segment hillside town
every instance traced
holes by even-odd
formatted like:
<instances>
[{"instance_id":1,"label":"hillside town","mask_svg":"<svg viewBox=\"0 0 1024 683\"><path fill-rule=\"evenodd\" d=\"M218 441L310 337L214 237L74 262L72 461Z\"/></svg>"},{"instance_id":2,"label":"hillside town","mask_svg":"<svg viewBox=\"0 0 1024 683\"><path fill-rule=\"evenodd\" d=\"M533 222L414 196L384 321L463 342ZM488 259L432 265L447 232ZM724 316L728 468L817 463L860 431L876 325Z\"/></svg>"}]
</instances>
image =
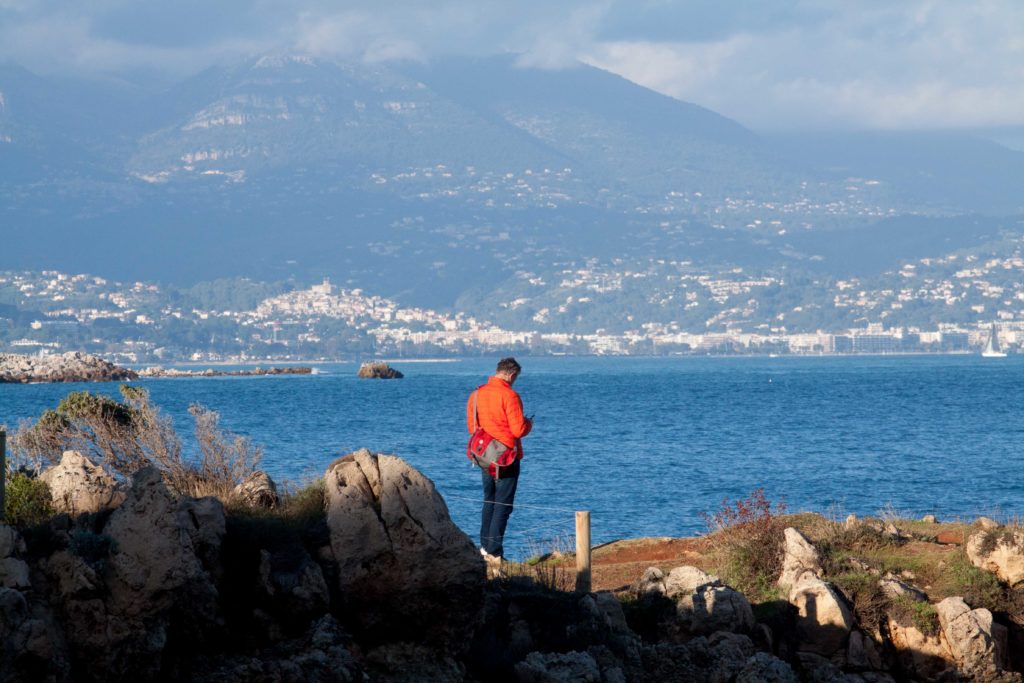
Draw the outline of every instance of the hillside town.
<instances>
[{"instance_id":1,"label":"hillside town","mask_svg":"<svg viewBox=\"0 0 1024 683\"><path fill-rule=\"evenodd\" d=\"M551 274L519 272L514 279L527 293L493 305L494 316L416 308L360 289L344 289L327 280L269 296L234 310L221 306L200 307L176 290L145 282L118 283L96 276L49 271L0 273L0 351L47 354L76 350L99 352L122 362L221 361L328 359L378 355L425 356L477 355L511 349L521 353L600 355L751 354L885 354L978 352L996 329L996 345L1005 351L1018 352L1024 345L1024 259L1018 254L1000 258L957 255L905 264L874 284L855 279L837 280L813 302L802 300L786 308L767 294L785 291L786 281L777 276L747 274L740 268L714 274L693 272L688 262L652 261L645 270L593 262ZM610 306L639 282L649 305L645 312L624 310L619 330L580 324L589 306ZM929 325L913 322L905 313L937 308L948 313L948 320ZM806 326L826 305L833 320L859 322L846 326ZM560 323L566 316L576 318L574 326Z\"/></svg>"}]
</instances>

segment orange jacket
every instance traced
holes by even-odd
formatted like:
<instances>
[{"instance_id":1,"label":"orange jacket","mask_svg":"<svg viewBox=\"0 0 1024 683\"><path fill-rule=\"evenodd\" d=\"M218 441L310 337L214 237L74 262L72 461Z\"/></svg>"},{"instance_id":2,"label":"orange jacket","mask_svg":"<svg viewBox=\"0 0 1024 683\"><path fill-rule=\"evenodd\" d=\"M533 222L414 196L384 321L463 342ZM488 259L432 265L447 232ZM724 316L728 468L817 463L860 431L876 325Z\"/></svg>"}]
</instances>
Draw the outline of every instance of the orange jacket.
<instances>
[{"instance_id":1,"label":"orange jacket","mask_svg":"<svg viewBox=\"0 0 1024 683\"><path fill-rule=\"evenodd\" d=\"M474 392L477 396L476 408L479 419L478 426L482 427L489 435L511 448L518 448L521 457L521 445L519 440L531 432L532 422L524 416L521 398L506 381L492 375L486 384L480 387ZM475 431L474 408L474 398L472 393L467 401L467 428L471 434Z\"/></svg>"}]
</instances>

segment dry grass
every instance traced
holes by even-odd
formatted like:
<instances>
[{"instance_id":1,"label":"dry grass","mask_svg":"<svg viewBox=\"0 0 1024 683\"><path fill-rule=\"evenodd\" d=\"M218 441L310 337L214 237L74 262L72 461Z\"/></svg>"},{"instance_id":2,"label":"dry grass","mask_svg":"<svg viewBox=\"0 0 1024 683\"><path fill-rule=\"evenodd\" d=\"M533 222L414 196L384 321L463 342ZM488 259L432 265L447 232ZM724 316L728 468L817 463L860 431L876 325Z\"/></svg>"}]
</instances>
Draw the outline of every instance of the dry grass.
<instances>
[{"instance_id":1,"label":"dry grass","mask_svg":"<svg viewBox=\"0 0 1024 683\"><path fill-rule=\"evenodd\" d=\"M120 387L121 401L88 392L75 392L64 398L55 409L46 411L37 421L22 424L12 438L12 455L14 461L37 471L60 460L61 454L67 450L78 450L115 476L128 477L144 467L155 466L160 469L169 488L178 495L196 496L215 496L229 504L235 486L256 469L262 456L262 450L246 438L228 433L219 426L219 415L197 404L189 408L195 422L198 455L193 461L183 457L181 441L170 420L150 399L148 392L141 388L124 385Z\"/></svg>"},{"instance_id":2,"label":"dry grass","mask_svg":"<svg viewBox=\"0 0 1024 683\"><path fill-rule=\"evenodd\" d=\"M757 489L749 497L731 503L723 499L722 508L715 513L704 515L705 521L711 533L708 538L714 563L724 581L745 594L754 603L778 598L778 589L775 583L781 571L784 530L788 525L783 515L785 511L784 501L773 505L766 497L763 489Z\"/></svg>"}]
</instances>

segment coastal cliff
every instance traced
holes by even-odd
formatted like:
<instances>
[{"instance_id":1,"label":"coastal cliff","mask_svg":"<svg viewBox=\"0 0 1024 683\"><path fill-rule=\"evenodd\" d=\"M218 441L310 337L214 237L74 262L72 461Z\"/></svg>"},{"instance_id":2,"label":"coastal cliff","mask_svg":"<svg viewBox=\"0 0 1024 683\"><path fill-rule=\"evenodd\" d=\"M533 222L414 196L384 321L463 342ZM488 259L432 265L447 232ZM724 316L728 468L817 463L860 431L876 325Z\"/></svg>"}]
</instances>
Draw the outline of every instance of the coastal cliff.
<instances>
[{"instance_id":1,"label":"coastal cliff","mask_svg":"<svg viewBox=\"0 0 1024 683\"><path fill-rule=\"evenodd\" d=\"M661 544L646 568L633 561L637 576L616 590L577 594L558 585L566 564L509 565L506 577L491 580L476 545L450 519L446 504L430 480L399 458L362 450L333 461L318 482L288 497L247 497L252 503L173 495L157 468L143 468L128 479L113 478L79 454L70 452L43 475L59 513L40 524L0 529L0 681L254 681L593 681L842 681L853 683L904 680L1019 681L1014 654L1022 630L977 604L977 595L945 597L935 605L910 576L864 570L868 583L895 597L872 613L848 581L832 581L839 561L795 527L786 527L772 600L753 600L718 577L690 563L671 563ZM1024 577L1018 568L1024 537L1004 528L963 527L973 567L1010 589ZM901 530L853 520L842 527L875 549L887 534L913 539ZM804 516L791 521L802 527L827 524ZM691 544L683 554L701 563Z\"/></svg>"}]
</instances>

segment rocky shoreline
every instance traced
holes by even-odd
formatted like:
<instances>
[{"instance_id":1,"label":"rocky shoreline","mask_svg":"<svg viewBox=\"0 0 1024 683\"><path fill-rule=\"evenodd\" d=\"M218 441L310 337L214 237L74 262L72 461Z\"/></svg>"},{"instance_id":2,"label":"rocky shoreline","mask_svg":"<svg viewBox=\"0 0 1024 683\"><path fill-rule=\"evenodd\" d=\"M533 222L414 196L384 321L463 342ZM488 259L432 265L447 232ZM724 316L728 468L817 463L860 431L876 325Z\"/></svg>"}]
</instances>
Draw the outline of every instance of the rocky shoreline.
<instances>
[{"instance_id":1,"label":"rocky shoreline","mask_svg":"<svg viewBox=\"0 0 1024 683\"><path fill-rule=\"evenodd\" d=\"M512 571L492 580L474 542L455 526L434 483L399 458L361 450L330 463L320 484L306 492L302 512L243 511L211 498L174 498L154 467L138 471L130 481L117 481L74 451L43 475L59 513L44 525L21 530L0 526L0 681L130 681L183 680L214 683L253 681L620 683L634 681L813 682L876 683L902 681L1018 681L1024 629L1012 619L952 594L931 604L932 585L916 585L911 572L876 571L862 558L844 555L842 562L862 569L867 582L891 598L879 612L866 612L859 584L832 582L837 561L793 525L785 528L780 575L773 577L772 601L758 603L692 563L648 567L620 590L579 593L549 585L543 574ZM983 524L958 526L971 566L1011 588L1024 580L1024 532ZM841 528L869 551L886 539L913 545L915 531L851 519ZM793 523L810 528L826 521L795 517ZM264 475L248 484L271 487ZM279 505L275 494L259 505Z\"/></svg>"},{"instance_id":2,"label":"rocky shoreline","mask_svg":"<svg viewBox=\"0 0 1024 683\"><path fill-rule=\"evenodd\" d=\"M0 354L0 383L75 382L96 382L133 380L138 378L138 374L131 370L106 361L99 357L79 352L71 352L59 355L33 356L14 354Z\"/></svg>"},{"instance_id":3,"label":"rocky shoreline","mask_svg":"<svg viewBox=\"0 0 1024 683\"><path fill-rule=\"evenodd\" d=\"M290 366L246 369L236 370L220 370L209 368L202 370L187 370L172 368L165 368L158 366L151 366L138 371L138 376L144 378L178 378L201 377L230 377L253 376L288 375L312 375L314 370L310 367L294 367Z\"/></svg>"}]
</instances>

